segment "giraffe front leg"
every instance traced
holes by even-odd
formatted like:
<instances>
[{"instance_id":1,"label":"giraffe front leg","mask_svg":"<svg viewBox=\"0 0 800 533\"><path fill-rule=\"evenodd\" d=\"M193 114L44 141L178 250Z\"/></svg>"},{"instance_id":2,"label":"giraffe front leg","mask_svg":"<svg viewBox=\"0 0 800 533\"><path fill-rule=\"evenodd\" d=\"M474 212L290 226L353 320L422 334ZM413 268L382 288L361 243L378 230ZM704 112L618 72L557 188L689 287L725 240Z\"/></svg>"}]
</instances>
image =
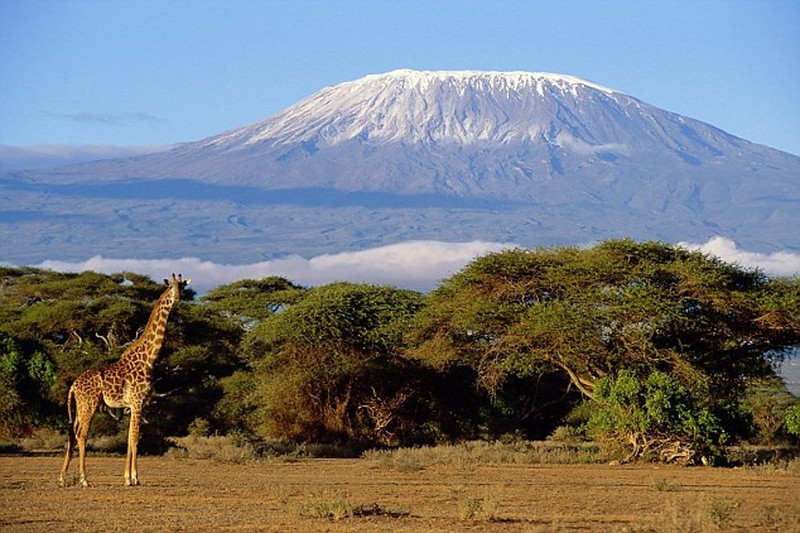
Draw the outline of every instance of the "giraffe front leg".
<instances>
[{"instance_id":1,"label":"giraffe front leg","mask_svg":"<svg viewBox=\"0 0 800 533\"><path fill-rule=\"evenodd\" d=\"M137 455L141 416L141 408L131 409L131 414L128 441L128 450L126 462L125 481L125 486L135 486L140 485L138 473L138 453Z\"/></svg>"}]
</instances>

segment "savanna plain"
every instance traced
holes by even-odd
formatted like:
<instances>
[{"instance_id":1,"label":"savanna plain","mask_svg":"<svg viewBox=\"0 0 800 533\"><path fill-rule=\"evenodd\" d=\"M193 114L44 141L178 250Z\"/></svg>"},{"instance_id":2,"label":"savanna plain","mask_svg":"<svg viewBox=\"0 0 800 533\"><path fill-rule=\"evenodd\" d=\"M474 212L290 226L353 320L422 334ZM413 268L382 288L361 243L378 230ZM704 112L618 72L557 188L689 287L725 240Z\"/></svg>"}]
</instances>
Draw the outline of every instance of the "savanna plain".
<instances>
[{"instance_id":1,"label":"savanna plain","mask_svg":"<svg viewBox=\"0 0 800 533\"><path fill-rule=\"evenodd\" d=\"M796 460L776 465L735 468L685 467L646 463L627 465L603 464L519 464L461 461L427 463L418 455L404 458L373 453L356 459L280 458L232 462L179 456L146 456L140 458L141 487L123 487L124 456L89 456L90 488L73 483L61 489L56 483L62 459L54 455L0 455L0 531L167 531L171 530L308 531L568 531L800 531L800 466Z\"/></svg>"}]
</instances>

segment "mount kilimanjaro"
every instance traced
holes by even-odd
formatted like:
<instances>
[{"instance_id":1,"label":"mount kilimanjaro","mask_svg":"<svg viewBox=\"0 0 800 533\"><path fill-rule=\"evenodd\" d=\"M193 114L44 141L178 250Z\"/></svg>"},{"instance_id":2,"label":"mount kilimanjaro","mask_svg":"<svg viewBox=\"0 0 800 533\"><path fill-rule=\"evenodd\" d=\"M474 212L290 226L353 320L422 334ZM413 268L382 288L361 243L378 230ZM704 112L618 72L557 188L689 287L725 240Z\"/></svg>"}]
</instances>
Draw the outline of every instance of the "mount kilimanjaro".
<instances>
[{"instance_id":1,"label":"mount kilimanjaro","mask_svg":"<svg viewBox=\"0 0 800 533\"><path fill-rule=\"evenodd\" d=\"M245 263L292 254L311 256L413 240L513 242L524 246L589 243L615 237L702 242L718 234L754 251L800 250L800 157L740 139L708 124L659 109L628 95L573 77L546 73L401 70L367 77L323 89L261 122L156 154L48 169L0 174L0 260L17 264L34 263L47 259L82 260L94 255L148 259L187 256L228 263Z\"/></svg>"}]
</instances>

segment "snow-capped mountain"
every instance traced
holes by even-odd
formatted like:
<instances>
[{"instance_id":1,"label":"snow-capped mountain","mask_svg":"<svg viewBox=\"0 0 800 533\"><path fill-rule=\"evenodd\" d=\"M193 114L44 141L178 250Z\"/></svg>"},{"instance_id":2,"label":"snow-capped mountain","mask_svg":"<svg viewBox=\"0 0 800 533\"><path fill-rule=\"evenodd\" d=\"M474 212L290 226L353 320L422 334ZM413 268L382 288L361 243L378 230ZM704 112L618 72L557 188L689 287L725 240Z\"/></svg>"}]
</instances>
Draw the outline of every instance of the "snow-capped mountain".
<instances>
[{"instance_id":1,"label":"snow-capped mountain","mask_svg":"<svg viewBox=\"0 0 800 533\"><path fill-rule=\"evenodd\" d=\"M68 244L59 233L67 223L80 226L90 235L94 226L74 210L85 201L104 228L116 228L113 241L91 245L92 253L119 253L119 243L134 239L146 255L162 253L153 229L168 221L182 232L180 254L225 257L236 262L291 252L314 253L355 249L412 238L512 241L523 245L581 243L621 236L649 239L702 241L721 234L755 250L800 249L800 157L740 139L705 123L665 111L617 91L569 76L543 73L451 71L427 72L400 70L327 87L263 121L158 154L4 175L1 183L9 212L17 213L13 229L25 236L34 230L40 242ZM25 256L49 255L52 247Z\"/></svg>"},{"instance_id":2,"label":"snow-capped mountain","mask_svg":"<svg viewBox=\"0 0 800 533\"><path fill-rule=\"evenodd\" d=\"M511 72L422 72L400 70L381 75L374 75L321 90L305 100L262 122L209 139L203 146L235 150L265 142L275 145L305 142L327 147L353 140L373 144L386 144L394 142L433 144L470 144L481 142L508 144L516 141L535 140L546 133L547 125L541 118L549 114L545 107L548 100L565 98L599 100L613 96L613 91L572 77L541 73Z\"/></svg>"}]
</instances>

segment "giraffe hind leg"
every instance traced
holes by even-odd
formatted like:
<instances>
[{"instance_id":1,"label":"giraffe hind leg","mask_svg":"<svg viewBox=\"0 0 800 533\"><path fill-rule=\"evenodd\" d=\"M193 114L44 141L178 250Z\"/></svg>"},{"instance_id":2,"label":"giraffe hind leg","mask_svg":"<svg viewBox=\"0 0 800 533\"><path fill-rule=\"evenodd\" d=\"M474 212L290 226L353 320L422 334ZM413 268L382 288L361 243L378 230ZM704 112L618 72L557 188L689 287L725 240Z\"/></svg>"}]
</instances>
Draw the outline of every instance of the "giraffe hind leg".
<instances>
[{"instance_id":1,"label":"giraffe hind leg","mask_svg":"<svg viewBox=\"0 0 800 533\"><path fill-rule=\"evenodd\" d=\"M59 479L59 486L63 487L67 485L66 477L76 442L75 433L75 429L71 423L68 429L68 441L67 441L65 457Z\"/></svg>"},{"instance_id":2,"label":"giraffe hind leg","mask_svg":"<svg viewBox=\"0 0 800 533\"><path fill-rule=\"evenodd\" d=\"M86 473L86 446L89 432L92 420L100 403L96 401L88 405L82 405L78 402L78 415L75 432L78 447L79 457L80 482L83 487L88 487L89 484Z\"/></svg>"},{"instance_id":3,"label":"giraffe hind leg","mask_svg":"<svg viewBox=\"0 0 800 533\"><path fill-rule=\"evenodd\" d=\"M79 428L77 434L77 441L79 456L80 484L85 487L90 486L86 473L86 445L88 437L89 424L79 424Z\"/></svg>"}]
</instances>

